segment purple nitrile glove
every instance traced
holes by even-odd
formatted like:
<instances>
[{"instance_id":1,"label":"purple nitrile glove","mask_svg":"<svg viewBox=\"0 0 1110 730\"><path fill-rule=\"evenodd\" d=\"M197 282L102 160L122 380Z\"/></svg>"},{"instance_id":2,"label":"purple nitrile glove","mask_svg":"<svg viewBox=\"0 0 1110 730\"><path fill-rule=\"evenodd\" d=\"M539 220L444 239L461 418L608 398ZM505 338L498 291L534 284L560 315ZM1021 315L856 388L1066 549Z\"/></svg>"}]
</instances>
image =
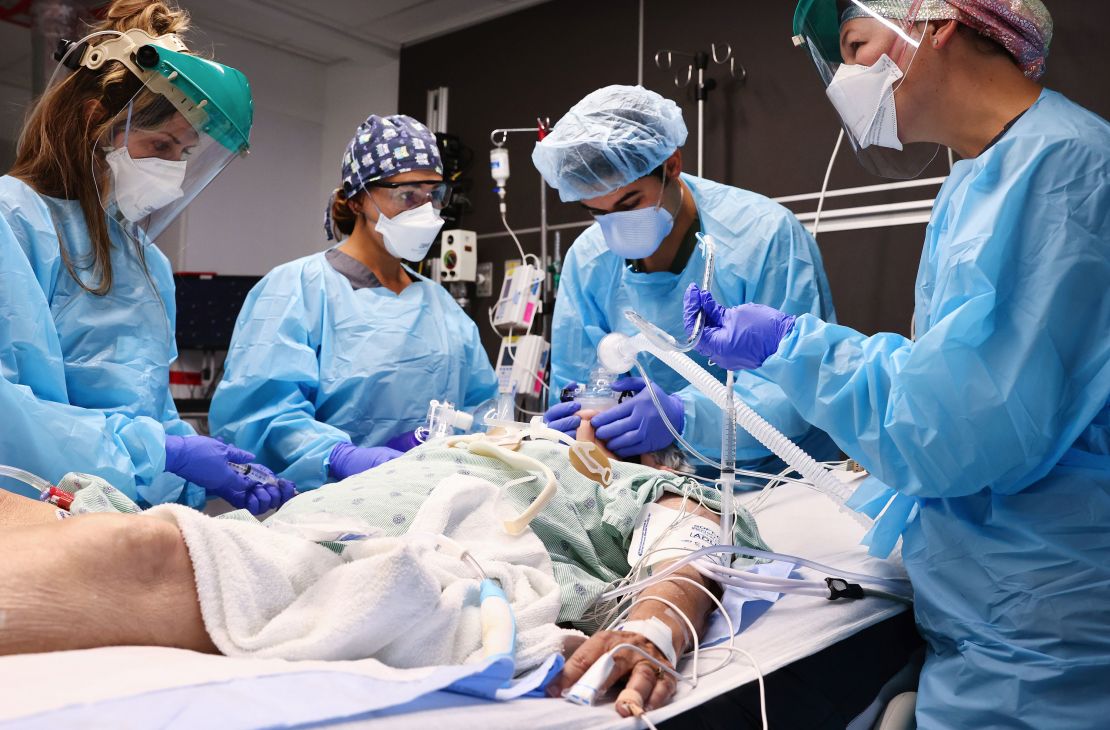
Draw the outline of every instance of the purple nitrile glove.
<instances>
[{"instance_id":1,"label":"purple nitrile glove","mask_svg":"<svg viewBox=\"0 0 1110 730\"><path fill-rule=\"evenodd\" d=\"M704 291L692 283L684 296L684 322L687 333L692 334L698 312L703 313L704 319L702 335L695 350L728 370L751 370L759 368L767 358L776 352L783 338L792 330L796 318L771 307L758 304L744 304L737 307L725 308L719 305L708 291Z\"/></svg>"},{"instance_id":2,"label":"purple nitrile glove","mask_svg":"<svg viewBox=\"0 0 1110 730\"><path fill-rule=\"evenodd\" d=\"M406 431L390 439L386 442L385 447L404 453L418 446L422 443L417 437L415 431Z\"/></svg>"},{"instance_id":3,"label":"purple nitrile glove","mask_svg":"<svg viewBox=\"0 0 1110 730\"><path fill-rule=\"evenodd\" d=\"M202 487L209 496L221 497L238 509L246 508L256 515L278 506L291 496L294 491L293 483L280 479L277 486L271 486L250 477L232 467L231 463L249 465L254 470L262 470L268 477L273 477L272 472L260 465L250 463L255 458L254 454L237 448L214 438L203 436L179 436L167 435L165 440L166 456L165 470Z\"/></svg>"},{"instance_id":4,"label":"purple nitrile glove","mask_svg":"<svg viewBox=\"0 0 1110 730\"><path fill-rule=\"evenodd\" d=\"M247 495L245 507L252 514L257 516L274 509L278 509L290 499L297 494L296 485L291 481L279 478L268 468L258 463L249 464L250 472L246 477L255 485Z\"/></svg>"},{"instance_id":5,"label":"purple nitrile glove","mask_svg":"<svg viewBox=\"0 0 1110 730\"><path fill-rule=\"evenodd\" d=\"M347 442L341 442L334 447L329 457L329 472L332 478L340 480L376 467L400 456L401 452L389 447L359 447Z\"/></svg>"},{"instance_id":6,"label":"purple nitrile glove","mask_svg":"<svg viewBox=\"0 0 1110 730\"><path fill-rule=\"evenodd\" d=\"M591 421L598 439L605 443L607 448L622 459L655 451L671 444L674 439L645 387L645 382L642 378L626 377L613 382L612 388L615 392L634 391L637 395L593 417ZM681 433L684 426L684 404L679 396L668 394L657 384L650 383L671 424Z\"/></svg>"},{"instance_id":7,"label":"purple nitrile glove","mask_svg":"<svg viewBox=\"0 0 1110 730\"><path fill-rule=\"evenodd\" d=\"M572 439L576 437L577 429L581 422L580 416L576 415L580 408L580 403L573 401L569 401L556 404L547 410L543 417L547 426L568 435Z\"/></svg>"}]
</instances>

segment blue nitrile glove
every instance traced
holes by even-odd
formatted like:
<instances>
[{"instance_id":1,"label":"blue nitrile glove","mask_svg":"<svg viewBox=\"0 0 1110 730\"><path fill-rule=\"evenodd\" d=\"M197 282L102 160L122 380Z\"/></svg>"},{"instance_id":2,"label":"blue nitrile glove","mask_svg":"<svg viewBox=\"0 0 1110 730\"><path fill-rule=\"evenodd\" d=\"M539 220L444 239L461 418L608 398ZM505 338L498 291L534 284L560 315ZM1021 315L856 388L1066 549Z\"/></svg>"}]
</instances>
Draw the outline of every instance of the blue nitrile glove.
<instances>
[{"instance_id":1,"label":"blue nitrile glove","mask_svg":"<svg viewBox=\"0 0 1110 730\"><path fill-rule=\"evenodd\" d=\"M329 472L332 478L340 480L376 467L400 456L401 452L389 447L359 447L347 442L341 442L334 447L329 457Z\"/></svg>"},{"instance_id":2,"label":"blue nitrile glove","mask_svg":"<svg viewBox=\"0 0 1110 730\"><path fill-rule=\"evenodd\" d=\"M268 476L273 476L272 472L260 465L250 463L256 457L252 454L214 438L203 436L179 436L167 435L165 440L166 456L165 470L205 489L207 495L223 498L237 509L247 508L256 515L278 506L294 494L294 484L285 480L279 480L278 486L270 486L235 470L228 463L249 464L253 470L261 470Z\"/></svg>"},{"instance_id":3,"label":"blue nitrile glove","mask_svg":"<svg viewBox=\"0 0 1110 730\"><path fill-rule=\"evenodd\" d=\"M727 309L719 305L708 291L703 291L695 284L690 284L684 298L684 322L687 333L692 335L698 311L704 314L703 332L695 350L728 370L751 370L759 368L767 358L776 352L783 338L792 330L796 318L773 308L758 304L745 304Z\"/></svg>"},{"instance_id":4,"label":"blue nitrile glove","mask_svg":"<svg viewBox=\"0 0 1110 730\"><path fill-rule=\"evenodd\" d=\"M554 405L545 412L543 418L548 427L566 434L572 439L576 437L577 430L581 422L581 418L576 414L580 409L580 403L573 401L569 401Z\"/></svg>"},{"instance_id":5,"label":"blue nitrile glove","mask_svg":"<svg viewBox=\"0 0 1110 730\"><path fill-rule=\"evenodd\" d=\"M674 439L645 387L645 382L642 378L626 377L613 382L612 388L615 392L630 391L637 392L635 396L593 417L590 422L594 426L596 437L604 443L609 450L622 459L655 451L670 445ZM684 426L684 403L678 396L668 394L657 384L650 384L672 425L680 434Z\"/></svg>"},{"instance_id":6,"label":"blue nitrile glove","mask_svg":"<svg viewBox=\"0 0 1110 730\"><path fill-rule=\"evenodd\" d=\"M390 439L386 442L385 447L404 453L420 445L422 442L418 440L415 431L406 431Z\"/></svg>"}]
</instances>

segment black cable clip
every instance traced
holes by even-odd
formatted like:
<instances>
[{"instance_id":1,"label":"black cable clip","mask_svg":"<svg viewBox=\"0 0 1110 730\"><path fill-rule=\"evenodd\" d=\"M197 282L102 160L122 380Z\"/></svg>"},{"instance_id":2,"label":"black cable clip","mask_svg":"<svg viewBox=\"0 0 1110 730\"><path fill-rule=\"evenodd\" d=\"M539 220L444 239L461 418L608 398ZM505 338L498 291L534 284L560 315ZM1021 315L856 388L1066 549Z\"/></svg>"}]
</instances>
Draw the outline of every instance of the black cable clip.
<instances>
[{"instance_id":1,"label":"black cable clip","mask_svg":"<svg viewBox=\"0 0 1110 730\"><path fill-rule=\"evenodd\" d=\"M843 579L830 577L824 578L829 590L828 600L833 601L841 598L856 599L861 599L865 597L863 589L859 584L851 583Z\"/></svg>"},{"instance_id":2,"label":"black cable clip","mask_svg":"<svg viewBox=\"0 0 1110 730\"><path fill-rule=\"evenodd\" d=\"M64 65L71 70L75 71L80 68L82 58L87 47L87 42L79 44L75 41L62 38L58 40L53 57L55 61L60 62L64 61Z\"/></svg>"}]
</instances>

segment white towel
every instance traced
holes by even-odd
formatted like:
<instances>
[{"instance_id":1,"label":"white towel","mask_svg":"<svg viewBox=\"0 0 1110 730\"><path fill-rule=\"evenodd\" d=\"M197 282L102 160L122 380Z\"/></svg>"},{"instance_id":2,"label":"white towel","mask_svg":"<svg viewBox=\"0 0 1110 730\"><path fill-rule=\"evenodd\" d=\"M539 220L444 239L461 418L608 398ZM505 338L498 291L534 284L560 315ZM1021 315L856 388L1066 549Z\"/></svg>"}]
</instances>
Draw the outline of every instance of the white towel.
<instances>
[{"instance_id":1,"label":"white towel","mask_svg":"<svg viewBox=\"0 0 1110 730\"><path fill-rule=\"evenodd\" d=\"M415 516L408 534L399 538L372 537L349 546L341 556L307 539L244 521L213 519L181 506L166 505L147 512L179 526L192 559L204 624L215 645L226 655L292 659L376 659L392 667L403 668L466 663L482 656L478 580L456 557L439 550L426 533L444 534L463 546L478 560L488 576L499 580L512 605L517 625L516 670L529 670L580 633L556 627L560 592L544 545L530 529L518 536L508 536L501 527L504 516L497 507L498 488L483 479L455 475L442 481ZM317 528L326 515L304 516Z\"/></svg>"}]
</instances>

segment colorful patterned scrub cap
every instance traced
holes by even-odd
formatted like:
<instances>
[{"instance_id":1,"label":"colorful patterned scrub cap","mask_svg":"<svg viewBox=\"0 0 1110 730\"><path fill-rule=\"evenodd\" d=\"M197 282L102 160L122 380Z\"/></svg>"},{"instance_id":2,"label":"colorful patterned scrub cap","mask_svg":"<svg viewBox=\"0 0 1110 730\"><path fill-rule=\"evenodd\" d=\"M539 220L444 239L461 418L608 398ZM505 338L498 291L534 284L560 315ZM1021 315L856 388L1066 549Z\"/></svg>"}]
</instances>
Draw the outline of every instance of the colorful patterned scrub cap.
<instances>
[{"instance_id":1,"label":"colorful patterned scrub cap","mask_svg":"<svg viewBox=\"0 0 1110 730\"><path fill-rule=\"evenodd\" d=\"M346 198L350 199L371 182L388 178L407 172L426 170L442 175L443 169L441 157L434 134L418 121L406 115L377 116L372 114L357 129L346 149L342 162L342 189ZM327 206L324 228L329 240L335 239L332 228L331 209L335 196L334 192Z\"/></svg>"},{"instance_id":2,"label":"colorful patterned scrub cap","mask_svg":"<svg viewBox=\"0 0 1110 730\"><path fill-rule=\"evenodd\" d=\"M956 20L1005 47L1028 78L1038 81L1044 74L1053 32L1053 22L1050 13L1041 0L921 0L917 2L910 0L860 0L860 4L880 16L894 20L905 20L908 12L912 13L916 20ZM843 14L841 22L867 15L867 11L853 3Z\"/></svg>"}]
</instances>

